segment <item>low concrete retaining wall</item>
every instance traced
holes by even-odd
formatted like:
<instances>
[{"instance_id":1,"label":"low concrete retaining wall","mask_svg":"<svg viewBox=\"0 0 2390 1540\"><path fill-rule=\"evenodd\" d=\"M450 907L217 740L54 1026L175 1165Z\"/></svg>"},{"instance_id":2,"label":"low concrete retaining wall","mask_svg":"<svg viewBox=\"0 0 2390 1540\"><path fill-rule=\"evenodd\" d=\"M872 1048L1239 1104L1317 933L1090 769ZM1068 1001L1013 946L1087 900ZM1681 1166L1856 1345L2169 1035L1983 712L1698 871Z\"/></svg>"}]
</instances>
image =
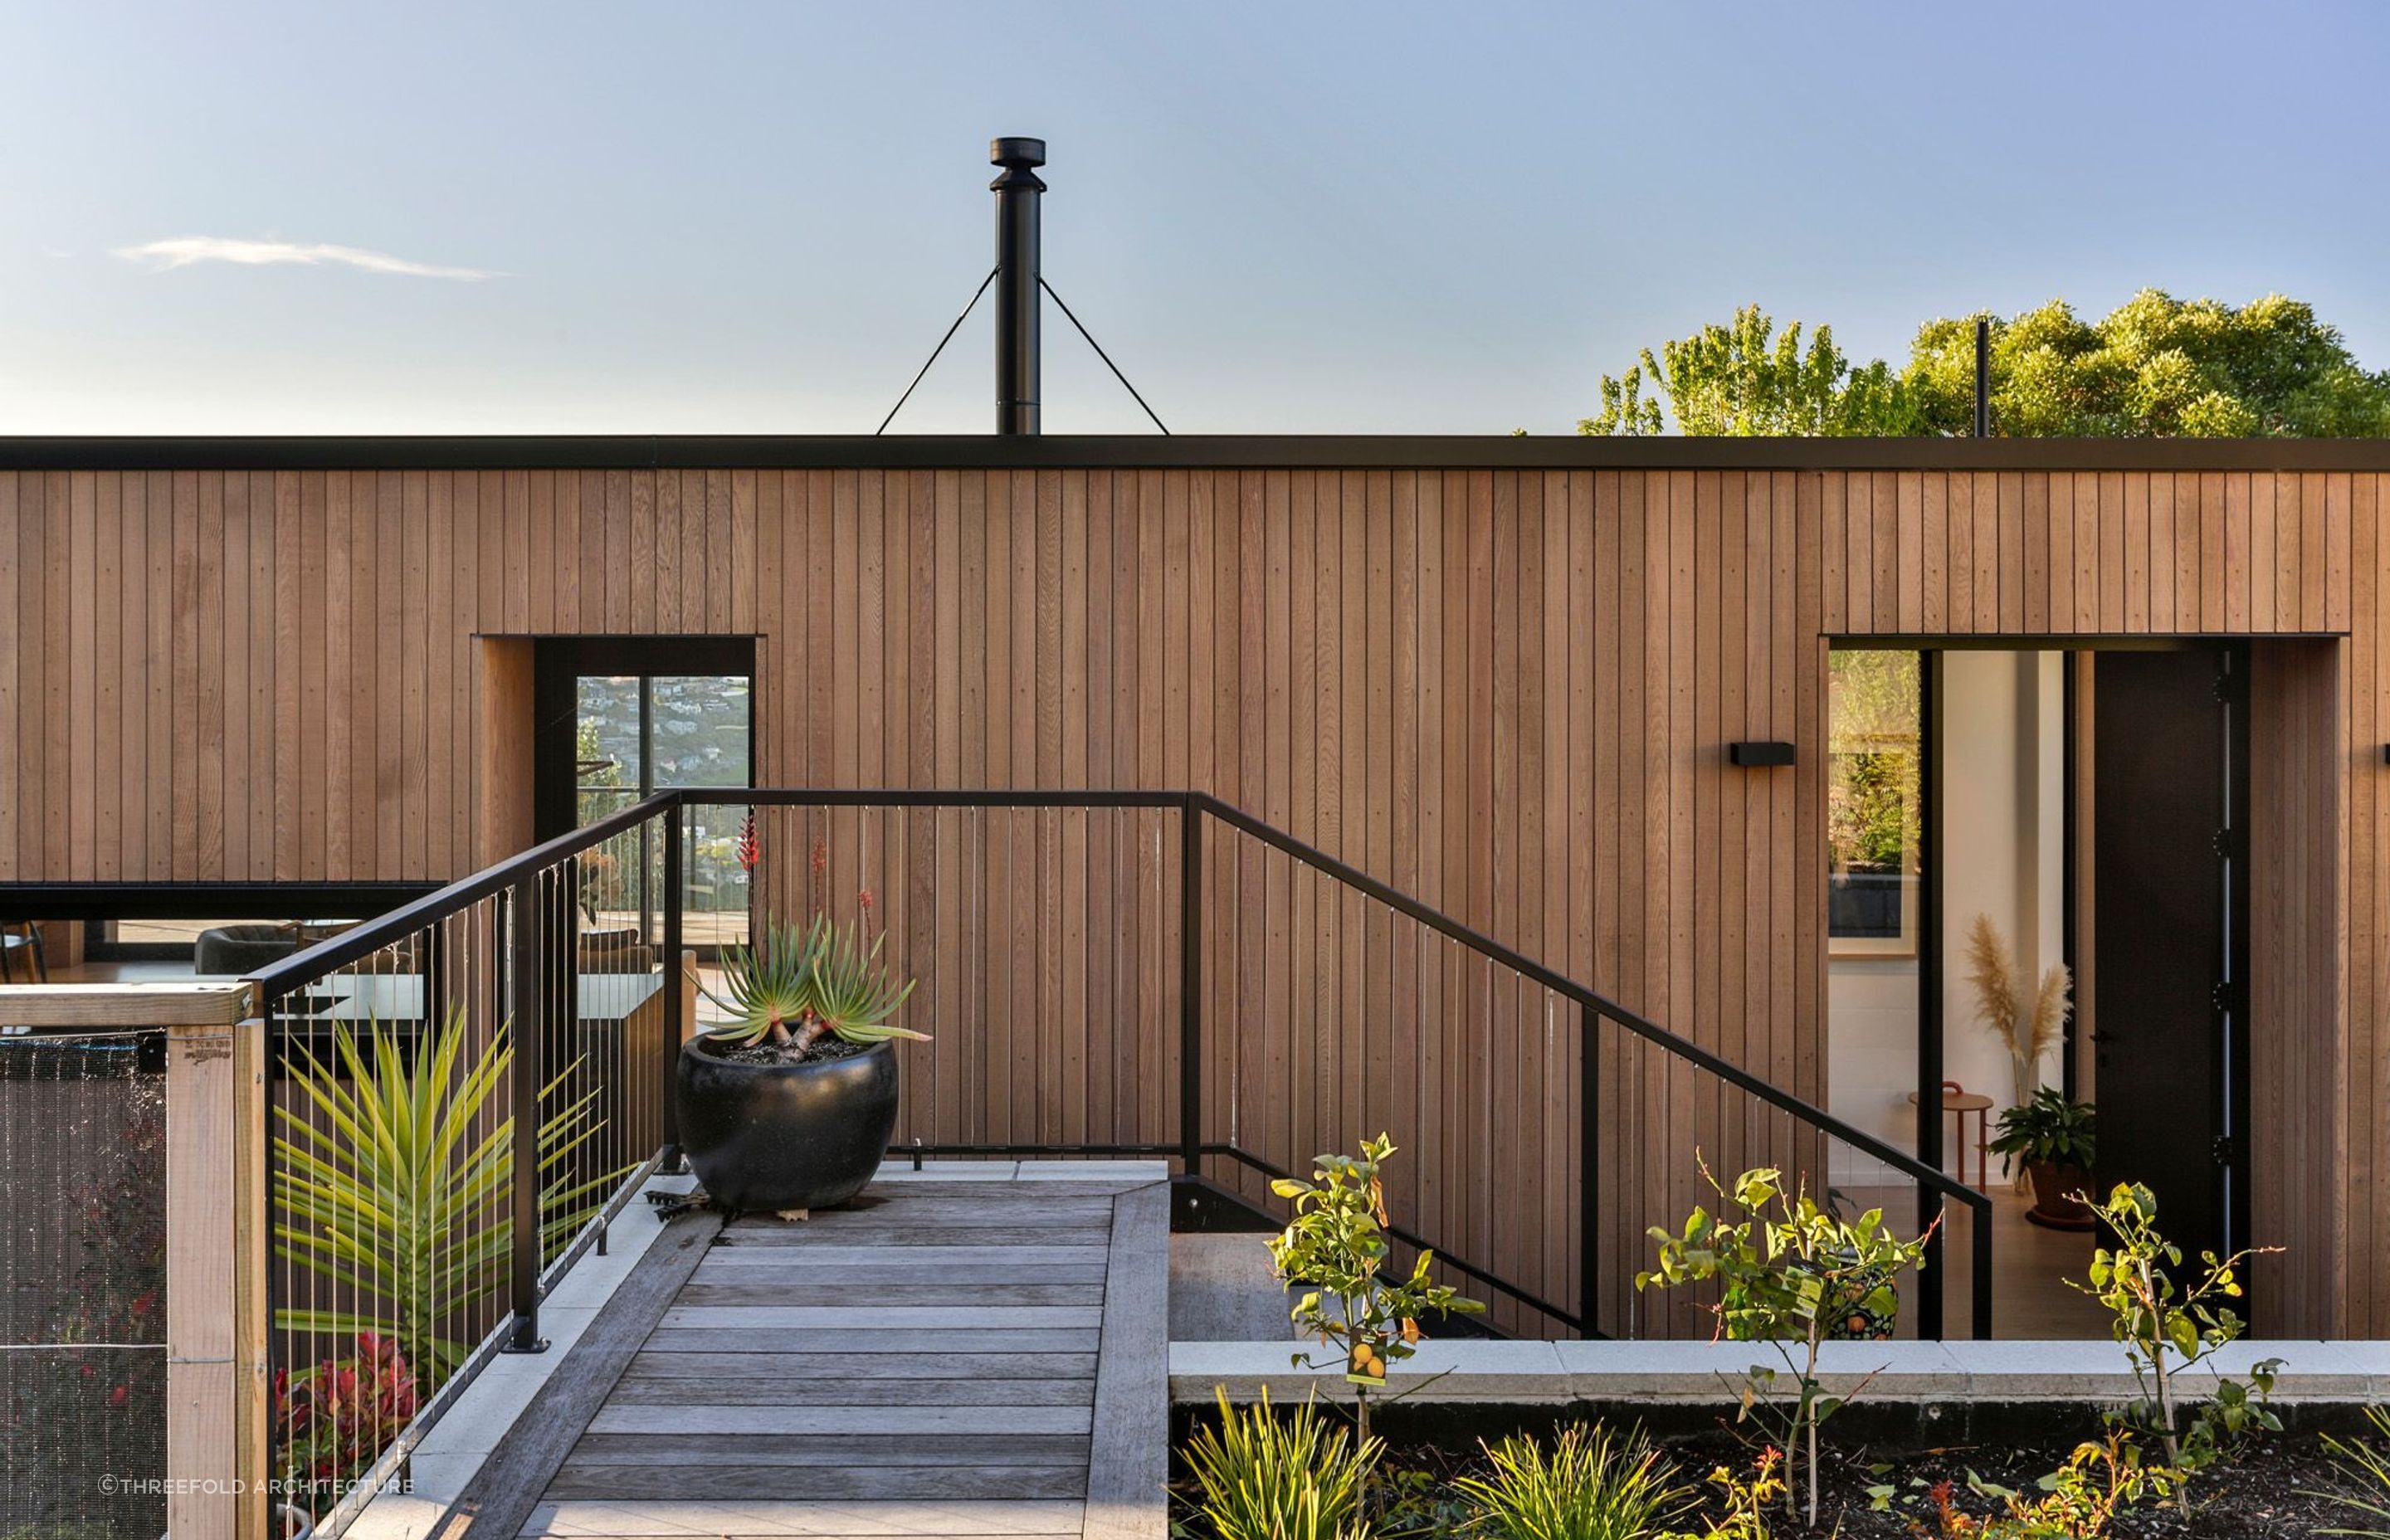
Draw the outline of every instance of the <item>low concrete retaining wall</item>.
<instances>
[{"instance_id":1,"label":"low concrete retaining wall","mask_svg":"<svg viewBox=\"0 0 2390 1540\"><path fill-rule=\"evenodd\" d=\"M1732 1406L1749 1366L1782 1363L1765 1343L1703 1341L1556 1342L1452 1341L1425 1343L1389 1380L1388 1393L1411 1405L1540 1406L1638 1405ZM1830 1394L1862 1394L1870 1404L1922 1405L1952 1402L2008 1405L2024 1403L2121 1404L2139 1394L2122 1348L2110 1341L2019 1341L1827 1343L1820 1363ZM2183 1382L2187 1393L2202 1396L2220 1374L2245 1380L2249 1365L2271 1357L2285 1361L2273 1395L2277 1403L2342 1405L2390 1401L2390 1341L2276 1341L2236 1343ZM1346 1394L1339 1362L1313 1371L1289 1363L1299 1342L1174 1342L1170 1352L1171 1394L1179 1405L1211 1405L1219 1388L1235 1403L1250 1403L1266 1387L1274 1403L1298 1402L1315 1389L1327 1397Z\"/></svg>"}]
</instances>

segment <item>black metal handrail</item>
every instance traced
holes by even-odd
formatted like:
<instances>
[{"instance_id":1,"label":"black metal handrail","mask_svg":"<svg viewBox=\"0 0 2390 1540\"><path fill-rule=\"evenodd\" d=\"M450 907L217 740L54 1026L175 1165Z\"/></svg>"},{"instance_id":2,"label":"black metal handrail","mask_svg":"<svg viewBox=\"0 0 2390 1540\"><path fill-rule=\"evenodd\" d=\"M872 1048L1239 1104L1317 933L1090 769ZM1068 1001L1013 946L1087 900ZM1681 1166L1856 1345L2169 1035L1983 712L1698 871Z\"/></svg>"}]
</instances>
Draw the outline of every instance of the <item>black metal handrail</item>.
<instances>
[{"instance_id":1,"label":"black metal handrail","mask_svg":"<svg viewBox=\"0 0 2390 1540\"><path fill-rule=\"evenodd\" d=\"M1585 1105L1593 1105L1599 1066L1593 1019L1601 1018L1908 1176L1920 1189L1921 1224L1934 1206L1927 1192L1966 1207L1974 1218L1970 1251L1972 1337L1987 1341L1993 1336L1990 1202L1989 1197L1784 1089L1767 1082L1584 985L1207 793L1189 793L1189 805L1310 866L1578 1006L1584 1016L1579 1035ZM1580 1136L1581 1185L1586 1211L1580 1215L1581 1284L1585 1295L1574 1318L1582 1332L1594 1330L1598 1233L1591 1215L1600 1179L1598 1141L1587 1132ZM1943 1229L1935 1225L1927 1233L1926 1268L1939 1276L1945 1252ZM1940 1335L1944 1299L1937 1289L1923 1301L1929 1335Z\"/></svg>"},{"instance_id":2,"label":"black metal handrail","mask_svg":"<svg viewBox=\"0 0 2390 1540\"><path fill-rule=\"evenodd\" d=\"M661 819L664 839L661 942L668 973L677 966L683 943L682 807L700 805L963 809L1141 809L1182 814L1181 915L1201 912L1201 832L1207 818L1260 842L1580 1008L1581 1076L1588 1107L1599 1084L1595 1021L1605 1020L1662 1051L1883 1164L1918 1187L1921 1213L1945 1201L1965 1207L1974 1219L1971 1248L1973 1336L1992 1335L1992 1272L1989 1198L1817 1105L1743 1069L1587 986L1210 793L1191 790L719 788L667 790L465 878L399 909L262 969L252 977L262 1007L475 903L527 881L537 872L653 819ZM1234 1144L1202 1139L1202 1032L1199 927L1181 924L1179 1139L1173 1145L943 1145L919 1147L924 1154L1028 1154L1174 1153L1193 1175L1207 1157L1219 1156L1275 1177L1287 1173ZM1599 1140L1581 1134L1580 1302L1565 1309L1438 1246L1438 1256L1458 1271L1588 1335L1597 1333ZM675 1054L685 1033L681 992L665 990L665 1053ZM1937 1289L1923 1299L1922 1333L1939 1335L1943 1303ZM662 1109L666 1169L678 1159L669 1097ZM1944 1238L1937 1227L1929 1238L1929 1266L1939 1269ZM1429 1245L1425 1238L1396 1231L1408 1244Z\"/></svg>"},{"instance_id":3,"label":"black metal handrail","mask_svg":"<svg viewBox=\"0 0 2390 1540\"><path fill-rule=\"evenodd\" d=\"M478 901L498 894L562 860L596 847L676 805L680 793L664 791L450 883L389 912L265 966L246 977L259 993L261 1008L428 926L456 914Z\"/></svg>"},{"instance_id":4,"label":"black metal handrail","mask_svg":"<svg viewBox=\"0 0 2390 1540\"><path fill-rule=\"evenodd\" d=\"M1808 1101L1754 1075L1589 988L1207 792L1189 790L827 789L707 789L676 792L685 802L702 805L1178 810L1184 815L1181 914L1201 910L1201 819L1207 816L1245 834L1579 1007L1588 1029L1594 1017L1603 1019L1891 1168L1919 1187L1921 1210L1933 1207L1928 1192L1969 1209L1975 1221L1971 1247L1972 1335L1983 1340L1992 1336L1990 1198ZM1201 1079L1182 1067L1200 1062L1200 943L1195 926L1182 924L1181 1155L1190 1174L1209 1148L1201 1142ZM1595 1331L1596 1227L1589 1217L1599 1190L1598 1142L1588 1136L1580 1137L1585 1213L1580 1221L1582 1301L1574 1311L1558 1308L1437 1248L1439 1259L1587 1333ZM1597 1081L1595 1033L1580 1033L1587 1106ZM1926 1325L1938 1336L1943 1303L1938 1290L1925 1299ZM1937 1226L1928 1238L1928 1267L1939 1271L1945 1238ZM1287 1174L1230 1146L1218 1150L1270 1174Z\"/></svg>"}]
</instances>

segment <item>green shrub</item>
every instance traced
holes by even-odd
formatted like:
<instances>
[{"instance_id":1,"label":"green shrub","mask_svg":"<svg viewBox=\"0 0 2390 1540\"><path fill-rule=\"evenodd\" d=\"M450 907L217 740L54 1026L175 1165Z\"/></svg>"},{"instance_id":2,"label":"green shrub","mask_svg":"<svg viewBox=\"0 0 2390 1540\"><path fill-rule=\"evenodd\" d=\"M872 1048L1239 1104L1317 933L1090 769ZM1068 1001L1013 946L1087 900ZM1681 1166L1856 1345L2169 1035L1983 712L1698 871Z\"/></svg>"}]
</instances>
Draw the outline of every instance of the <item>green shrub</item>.
<instances>
[{"instance_id":1,"label":"green shrub","mask_svg":"<svg viewBox=\"0 0 2390 1540\"><path fill-rule=\"evenodd\" d=\"M1273 1413L1266 1390L1258 1406L1239 1410L1219 1392L1219 1427L1198 1430L1187 1446L1188 1460L1201 1491L1198 1510L1219 1540L1358 1540L1364 1532L1359 1503L1366 1473L1380 1457L1381 1445L1372 1438L1356 1443L1346 1429L1327 1420L1309 1404L1284 1419Z\"/></svg>"},{"instance_id":2,"label":"green shrub","mask_svg":"<svg viewBox=\"0 0 2390 1540\"><path fill-rule=\"evenodd\" d=\"M1485 1449L1493 1472L1490 1479L1462 1478L1457 1484L1471 1504L1470 1531L1497 1540L1648 1540L1690 1506L1691 1493L1677 1480L1675 1471L1638 1433L1617 1437L1607 1428L1578 1425L1563 1428L1548 1450L1530 1438L1513 1436Z\"/></svg>"},{"instance_id":3,"label":"green shrub","mask_svg":"<svg viewBox=\"0 0 2390 1540\"><path fill-rule=\"evenodd\" d=\"M1718 1216L1697 1206L1678 1234L1658 1226L1647 1232L1659 1247L1656 1267L1636 1277L1637 1290L1720 1281L1725 1290L1711 1310L1726 1339L1767 1343L1795 1382L1789 1402L1777 1395L1778 1369L1763 1363L1747 1368L1739 1418L1757 1418L1792 1455L1788 1471L1805 1457L1807 1522L1817 1525L1819 1503L1819 1430L1849 1399L1826 1394L1818 1370L1821 1344L1855 1307L1880 1320L1891 1313L1893 1280L1904 1270L1921 1269L1928 1235L1903 1241L1885 1225L1880 1208L1848 1223L1818 1203L1772 1167L1741 1173L1730 1189L1720 1185L1703 1161L1701 1173L1721 1200ZM1788 1514L1794 1509L1790 1482L1781 1488Z\"/></svg>"},{"instance_id":4,"label":"green shrub","mask_svg":"<svg viewBox=\"0 0 2390 1540\"><path fill-rule=\"evenodd\" d=\"M1782 1456L1770 1445L1756 1457L1747 1477L1724 1465L1712 1469L1707 1482L1718 1491L1714 1500L1723 1511L1715 1521L1691 1532L1673 1532L1656 1540L1773 1540L1766 1514L1787 1489L1781 1471Z\"/></svg>"},{"instance_id":5,"label":"green shrub","mask_svg":"<svg viewBox=\"0 0 2390 1540\"><path fill-rule=\"evenodd\" d=\"M1362 1439L1368 1438L1370 1390L1384 1388L1389 1367L1411 1356L1425 1334L1419 1322L1429 1315L1478 1314L1485 1307L1431 1279L1433 1252L1421 1249L1408 1275L1388 1270L1393 1247L1381 1172L1397 1149L1384 1134L1361 1142L1359 1157L1318 1154L1311 1180L1283 1179L1272 1183L1273 1193L1294 1203L1294 1218L1268 1245L1278 1277L1303 1290L1290 1313L1297 1330L1339 1348L1356 1396L1356 1419ZM1317 1367L1307 1351L1291 1356L1295 1367Z\"/></svg>"},{"instance_id":6,"label":"green shrub","mask_svg":"<svg viewBox=\"0 0 2390 1540\"><path fill-rule=\"evenodd\" d=\"M2281 1248L2252 1248L2223 1258L2204 1251L2196 1269L2183 1267L2183 1251L2157 1230L2157 1201L2147 1187L2119 1183L2096 1211L2115 1245L2095 1249L2088 1284L2067 1279L2070 1286L2100 1302L2111 1313L2113 1339L2124 1348L2141 1394L2112 1420L2133 1437L2153 1437L2162 1445L2177 1507L2190 1508L2189 1480L2246 1438L2281 1427L2266 1404L2282 1360L2268 1358L2251 1367L2249 1385L2218 1375L2212 1398L2187 1405L2182 1378L2242 1336L2245 1323L2223 1302L2242 1296L2238 1272L2248 1260Z\"/></svg>"}]
</instances>

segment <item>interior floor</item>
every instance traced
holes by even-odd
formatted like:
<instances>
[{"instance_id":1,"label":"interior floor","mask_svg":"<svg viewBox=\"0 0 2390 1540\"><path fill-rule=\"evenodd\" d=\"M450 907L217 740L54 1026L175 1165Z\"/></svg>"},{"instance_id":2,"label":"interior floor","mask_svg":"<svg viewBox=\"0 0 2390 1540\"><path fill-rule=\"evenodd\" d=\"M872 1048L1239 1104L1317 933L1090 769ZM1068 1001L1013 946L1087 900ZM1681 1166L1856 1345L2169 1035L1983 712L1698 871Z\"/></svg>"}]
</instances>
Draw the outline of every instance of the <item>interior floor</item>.
<instances>
[{"instance_id":1,"label":"interior floor","mask_svg":"<svg viewBox=\"0 0 2390 1540\"><path fill-rule=\"evenodd\" d=\"M2102 1340L2109 1335L2108 1316L2097 1302L2068 1286L2066 1279L2086 1280L2096 1238L2089 1232L2062 1232L2033 1224L2024 1216L2033 1200L1996 1179L1991 1188L1995 1337L2005 1340ZM1963 1208L1953 1213L1943 1249L1951 1273L1945 1318L1946 1336L1968 1336L1972 1307L1972 1268L1973 1215ZM1914 1188L1845 1188L1853 1201L1864 1207L1881 1206L1895 1222L1914 1211ZM1897 1336L1914 1338L1918 1315L1908 1297L1921 1284L1914 1277L1904 1283L1904 1303Z\"/></svg>"}]
</instances>

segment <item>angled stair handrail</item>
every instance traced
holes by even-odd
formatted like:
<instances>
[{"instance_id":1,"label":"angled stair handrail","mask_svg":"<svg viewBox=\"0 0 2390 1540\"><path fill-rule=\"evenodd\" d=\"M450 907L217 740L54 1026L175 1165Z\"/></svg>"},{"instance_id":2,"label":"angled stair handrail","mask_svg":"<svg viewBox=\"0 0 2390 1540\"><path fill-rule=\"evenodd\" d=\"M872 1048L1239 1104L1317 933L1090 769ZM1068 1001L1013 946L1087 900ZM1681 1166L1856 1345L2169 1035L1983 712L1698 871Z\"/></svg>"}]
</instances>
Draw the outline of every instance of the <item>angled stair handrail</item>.
<instances>
[{"instance_id":1,"label":"angled stair handrail","mask_svg":"<svg viewBox=\"0 0 2390 1540\"><path fill-rule=\"evenodd\" d=\"M1702 1070L1718 1077L1959 1202L1988 1213L1990 1200L1972 1188L1795 1095L1760 1078L1580 983L1227 803L1201 792L1189 794L1190 803L1222 822L1277 849L1539 985L1590 1010Z\"/></svg>"}]
</instances>

